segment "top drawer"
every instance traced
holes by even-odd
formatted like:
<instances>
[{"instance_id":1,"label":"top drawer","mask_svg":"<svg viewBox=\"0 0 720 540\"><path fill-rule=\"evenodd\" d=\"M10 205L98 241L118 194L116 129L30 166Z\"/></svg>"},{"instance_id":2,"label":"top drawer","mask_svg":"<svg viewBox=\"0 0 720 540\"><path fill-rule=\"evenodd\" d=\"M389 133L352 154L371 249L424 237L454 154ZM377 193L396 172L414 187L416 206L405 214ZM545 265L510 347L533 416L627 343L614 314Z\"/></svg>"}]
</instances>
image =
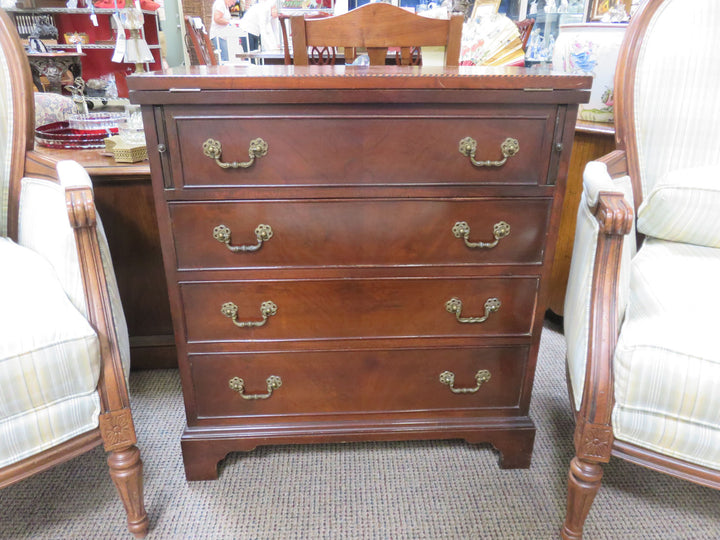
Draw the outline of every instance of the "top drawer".
<instances>
[{"instance_id":1,"label":"top drawer","mask_svg":"<svg viewBox=\"0 0 720 540\"><path fill-rule=\"evenodd\" d=\"M205 108L201 111L193 108L169 108L170 144L175 136L179 159L172 162L173 177L180 180L176 187L243 186L283 186L302 185L321 186L471 184L509 184L536 185L545 182L550 158L555 117L552 105L510 109L499 106L445 108L438 112L422 106L359 106L341 109L304 107L300 109L285 106L265 107ZM251 141L260 139L267 145L266 154L251 159ZM240 163L248 166L223 168L219 163ZM467 138L474 139L465 143L465 155L460 151L461 141ZM471 155L478 162L493 162L485 165L473 165Z\"/></svg>"}]
</instances>

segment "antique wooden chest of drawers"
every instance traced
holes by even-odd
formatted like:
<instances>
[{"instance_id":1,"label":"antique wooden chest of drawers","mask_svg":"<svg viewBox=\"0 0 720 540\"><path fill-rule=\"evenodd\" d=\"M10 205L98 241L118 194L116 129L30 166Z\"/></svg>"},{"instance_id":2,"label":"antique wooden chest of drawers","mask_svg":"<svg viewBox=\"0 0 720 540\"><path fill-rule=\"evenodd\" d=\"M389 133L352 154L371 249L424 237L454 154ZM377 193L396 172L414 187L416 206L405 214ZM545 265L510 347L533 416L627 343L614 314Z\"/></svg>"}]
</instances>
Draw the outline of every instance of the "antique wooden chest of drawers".
<instances>
[{"instance_id":1,"label":"antique wooden chest of drawers","mask_svg":"<svg viewBox=\"0 0 720 540\"><path fill-rule=\"evenodd\" d=\"M535 73L521 69L486 71L481 68L406 68L256 66L201 68L133 76L129 80L131 101L142 104L188 424L181 439L187 479L217 478L217 463L230 451L250 450L258 445L336 441L461 438L473 443L488 442L500 451L503 467L529 467L535 431L528 414L549 276L578 104L587 101L590 78Z\"/></svg>"}]
</instances>

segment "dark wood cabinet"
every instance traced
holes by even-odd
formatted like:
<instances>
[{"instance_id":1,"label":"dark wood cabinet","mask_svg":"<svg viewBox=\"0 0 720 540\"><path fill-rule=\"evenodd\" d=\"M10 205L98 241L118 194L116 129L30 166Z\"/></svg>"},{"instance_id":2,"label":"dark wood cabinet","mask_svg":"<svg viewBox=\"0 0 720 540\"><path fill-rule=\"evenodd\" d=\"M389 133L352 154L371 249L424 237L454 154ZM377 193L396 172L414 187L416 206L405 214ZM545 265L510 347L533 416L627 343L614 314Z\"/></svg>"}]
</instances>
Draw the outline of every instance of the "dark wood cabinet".
<instances>
[{"instance_id":1,"label":"dark wood cabinet","mask_svg":"<svg viewBox=\"0 0 720 540\"><path fill-rule=\"evenodd\" d=\"M535 431L528 411L578 104L588 99L589 77L548 75L522 70L254 66L192 69L129 77L130 99L143 106L156 207L187 415L182 444L187 479L217 478L217 462L230 452L267 444L342 441L455 438L492 443L500 452L503 467L529 467Z\"/></svg>"}]
</instances>

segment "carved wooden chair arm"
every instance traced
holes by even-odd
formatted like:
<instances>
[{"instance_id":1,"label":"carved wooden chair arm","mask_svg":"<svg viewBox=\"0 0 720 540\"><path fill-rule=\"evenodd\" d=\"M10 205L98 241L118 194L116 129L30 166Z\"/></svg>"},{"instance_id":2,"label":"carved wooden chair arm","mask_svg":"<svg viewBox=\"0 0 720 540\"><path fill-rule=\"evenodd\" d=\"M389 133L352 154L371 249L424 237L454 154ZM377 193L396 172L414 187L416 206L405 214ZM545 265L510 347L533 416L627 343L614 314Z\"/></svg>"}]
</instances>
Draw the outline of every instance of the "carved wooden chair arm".
<instances>
[{"instance_id":1,"label":"carved wooden chair arm","mask_svg":"<svg viewBox=\"0 0 720 540\"><path fill-rule=\"evenodd\" d=\"M620 274L625 237L633 230L634 213L632 204L619 191L604 191L600 189L594 194L588 194L588 204L594 203L591 207L599 227L592 278L587 356L582 399L576 418L575 444L578 456L599 461L609 461L612 439L611 417L613 405L613 358L618 335ZM597 161L607 168L607 178L625 176L627 172L624 152L616 151Z\"/></svg>"},{"instance_id":2,"label":"carved wooden chair arm","mask_svg":"<svg viewBox=\"0 0 720 540\"><path fill-rule=\"evenodd\" d=\"M136 435L130 411L129 399L117 332L111 306L110 296L98 234L98 220L90 178L82 167L74 162L63 161L57 164L58 179L65 188L65 199L69 220L74 232L89 321L97 333L100 344L102 363L100 382L98 387L101 403L100 425L106 451L110 451L136 444Z\"/></svg>"}]
</instances>

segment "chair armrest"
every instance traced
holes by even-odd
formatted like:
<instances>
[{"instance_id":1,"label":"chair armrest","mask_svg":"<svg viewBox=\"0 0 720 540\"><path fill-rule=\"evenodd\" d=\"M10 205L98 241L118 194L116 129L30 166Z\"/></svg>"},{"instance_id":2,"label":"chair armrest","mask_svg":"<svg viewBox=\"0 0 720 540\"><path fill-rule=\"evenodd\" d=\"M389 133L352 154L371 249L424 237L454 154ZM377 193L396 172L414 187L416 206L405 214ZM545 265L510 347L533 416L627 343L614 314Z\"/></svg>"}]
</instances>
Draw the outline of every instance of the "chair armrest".
<instances>
[{"instance_id":1,"label":"chair armrest","mask_svg":"<svg viewBox=\"0 0 720 540\"><path fill-rule=\"evenodd\" d=\"M19 227L19 242L46 257L56 270L65 290L80 312L84 314L97 333L100 344L102 368L98 387L101 403L100 428L108 451L135 444L135 432L130 412L126 373L129 366L129 347L126 324L119 298L105 237L95 206L90 178L82 166L75 161L60 161L56 167L58 181L24 178L22 182Z\"/></svg>"},{"instance_id":2,"label":"chair armrest","mask_svg":"<svg viewBox=\"0 0 720 540\"><path fill-rule=\"evenodd\" d=\"M634 217L630 179L623 172L624 153L617 151L603 159L588 163L584 172L584 189L578 213L578 220L565 308L565 328L568 345L568 364L569 388L576 412L575 444L578 456L604 460L609 459L612 436L610 421L613 403L612 361L620 323L624 312L629 266L629 261L634 253L634 235L629 235L633 230ZM616 173L614 179L608 170L608 163Z\"/></svg>"}]
</instances>

